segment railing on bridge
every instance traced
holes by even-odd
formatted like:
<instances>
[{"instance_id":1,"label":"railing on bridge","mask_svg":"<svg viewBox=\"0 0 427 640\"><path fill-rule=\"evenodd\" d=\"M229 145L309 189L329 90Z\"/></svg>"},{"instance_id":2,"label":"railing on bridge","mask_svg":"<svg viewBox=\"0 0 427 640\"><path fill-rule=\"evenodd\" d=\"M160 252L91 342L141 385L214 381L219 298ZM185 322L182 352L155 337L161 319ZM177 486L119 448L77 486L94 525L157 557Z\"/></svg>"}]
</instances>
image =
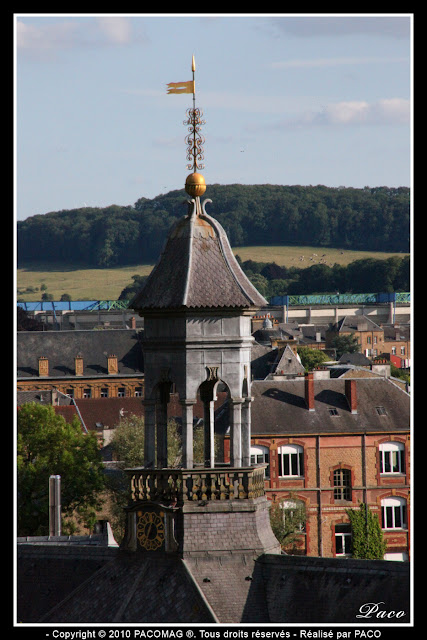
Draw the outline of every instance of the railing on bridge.
<instances>
[{"instance_id":1,"label":"railing on bridge","mask_svg":"<svg viewBox=\"0 0 427 640\"><path fill-rule=\"evenodd\" d=\"M314 305L360 304L397 303L410 303L410 293L406 292L392 292L390 293L383 293L351 294L347 293L307 295L294 295L274 296L269 299L272 306L283 306Z\"/></svg>"},{"instance_id":2,"label":"railing on bridge","mask_svg":"<svg viewBox=\"0 0 427 640\"><path fill-rule=\"evenodd\" d=\"M362 293L351 294L347 293L307 295L292 295L274 296L270 298L270 305L274 306L323 305L352 304L405 303L410 303L410 293L406 292L394 292L390 293ZM27 311L53 311L53 313L60 311L73 311L126 310L128 309L129 300L93 300L89 301L46 301L18 302L17 304Z\"/></svg>"}]
</instances>

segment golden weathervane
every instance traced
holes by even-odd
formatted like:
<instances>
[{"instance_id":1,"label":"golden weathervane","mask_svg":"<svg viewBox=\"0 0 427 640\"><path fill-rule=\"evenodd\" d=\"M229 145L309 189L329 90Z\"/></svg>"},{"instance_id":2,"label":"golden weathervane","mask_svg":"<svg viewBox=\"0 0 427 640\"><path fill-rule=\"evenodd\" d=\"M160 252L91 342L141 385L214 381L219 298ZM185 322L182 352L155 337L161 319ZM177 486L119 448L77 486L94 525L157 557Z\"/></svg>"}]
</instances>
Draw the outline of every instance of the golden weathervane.
<instances>
[{"instance_id":1,"label":"golden weathervane","mask_svg":"<svg viewBox=\"0 0 427 640\"><path fill-rule=\"evenodd\" d=\"M200 127L206 123L202 119L203 111L195 106L195 60L193 54L192 59L192 80L187 82L169 83L167 93L184 94L193 93L193 107L186 110L187 118L184 123L188 128L189 132L185 139L187 146L187 159L189 163L186 168L194 172L187 177L185 188L188 194L196 197L203 195L206 189L204 177L197 171L204 169L204 165L199 162L204 159L203 150L204 138L200 132Z\"/></svg>"}]
</instances>

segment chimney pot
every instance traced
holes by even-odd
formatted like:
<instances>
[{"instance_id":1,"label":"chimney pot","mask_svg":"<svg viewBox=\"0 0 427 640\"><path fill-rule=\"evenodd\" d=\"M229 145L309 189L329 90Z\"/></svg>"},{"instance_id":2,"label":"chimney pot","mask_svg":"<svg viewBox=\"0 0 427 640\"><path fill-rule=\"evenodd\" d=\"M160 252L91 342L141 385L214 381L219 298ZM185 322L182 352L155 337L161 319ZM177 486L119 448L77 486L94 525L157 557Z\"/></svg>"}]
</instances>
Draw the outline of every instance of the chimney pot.
<instances>
[{"instance_id":1,"label":"chimney pot","mask_svg":"<svg viewBox=\"0 0 427 640\"><path fill-rule=\"evenodd\" d=\"M76 356L75 359L75 375L78 376L83 376L83 357L81 356Z\"/></svg>"},{"instance_id":2,"label":"chimney pot","mask_svg":"<svg viewBox=\"0 0 427 640\"><path fill-rule=\"evenodd\" d=\"M108 358L108 373L109 375L113 375L118 373L118 369L117 356L115 355L109 355Z\"/></svg>"},{"instance_id":3,"label":"chimney pot","mask_svg":"<svg viewBox=\"0 0 427 640\"><path fill-rule=\"evenodd\" d=\"M47 377L49 374L49 363L48 358L42 356L38 358L38 363L39 377Z\"/></svg>"}]
</instances>

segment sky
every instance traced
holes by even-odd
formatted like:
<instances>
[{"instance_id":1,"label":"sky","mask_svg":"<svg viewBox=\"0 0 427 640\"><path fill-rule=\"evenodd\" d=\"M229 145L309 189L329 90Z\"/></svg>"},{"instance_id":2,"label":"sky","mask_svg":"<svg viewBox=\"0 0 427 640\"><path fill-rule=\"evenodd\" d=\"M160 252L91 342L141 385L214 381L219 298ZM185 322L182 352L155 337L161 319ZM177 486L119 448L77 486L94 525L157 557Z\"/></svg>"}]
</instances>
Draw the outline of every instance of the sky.
<instances>
[{"instance_id":1,"label":"sky","mask_svg":"<svg viewBox=\"0 0 427 640\"><path fill-rule=\"evenodd\" d=\"M412 14L48 14L19 14L14 14L15 40L15 219L22 220L37 214L84 207L133 206L140 197L150 198L184 187L187 174L185 110L192 106L192 94L167 94L167 83L192 80L191 63L195 56L196 106L203 110L204 174L209 198L209 184L325 185L331 187L412 186Z\"/></svg>"}]
</instances>

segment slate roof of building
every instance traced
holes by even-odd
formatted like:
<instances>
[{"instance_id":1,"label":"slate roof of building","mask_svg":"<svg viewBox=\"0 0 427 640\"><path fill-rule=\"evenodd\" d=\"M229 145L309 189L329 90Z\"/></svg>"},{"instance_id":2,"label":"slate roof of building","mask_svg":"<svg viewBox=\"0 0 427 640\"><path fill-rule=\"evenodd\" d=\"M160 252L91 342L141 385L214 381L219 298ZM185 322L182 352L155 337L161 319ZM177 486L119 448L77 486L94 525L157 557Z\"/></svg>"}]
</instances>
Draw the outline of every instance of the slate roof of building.
<instances>
[{"instance_id":1,"label":"slate roof of building","mask_svg":"<svg viewBox=\"0 0 427 640\"><path fill-rule=\"evenodd\" d=\"M74 360L77 355L83 356L83 373L84 377L104 376L108 374L107 363L107 357L112 354L117 356L119 375L140 375L143 371L143 358L139 335L139 331L124 329L114 329L110 330L89 331L81 330L39 332L37 331L17 332L17 378L38 377L38 357L42 356L48 358L49 364L49 378L70 376L75 377L75 365Z\"/></svg>"},{"instance_id":2,"label":"slate roof of building","mask_svg":"<svg viewBox=\"0 0 427 640\"><path fill-rule=\"evenodd\" d=\"M233 254L224 230L218 222L204 212L196 213L195 205L193 210L177 221L171 230L159 259L142 289L136 294L129 304L129 308L141 311L176 309L219 308L256 308L268 304L244 274Z\"/></svg>"},{"instance_id":3,"label":"slate roof of building","mask_svg":"<svg viewBox=\"0 0 427 640\"><path fill-rule=\"evenodd\" d=\"M335 329L338 331L351 332L364 330L373 331L383 331L382 327L377 324L367 316L359 316L345 316L341 319L335 324Z\"/></svg>"},{"instance_id":4,"label":"slate roof of building","mask_svg":"<svg viewBox=\"0 0 427 640\"><path fill-rule=\"evenodd\" d=\"M392 623L410 623L410 584L409 563L399 562L305 557L265 554L257 558L228 554L214 557L180 558L157 553L131 553L120 550L83 547L35 546L24 544L18 546L18 622L51 624L70 623L187 623L192 624L215 623L354 623L362 624L373 620L356 619L360 607L367 602L386 602L387 610L404 611L404 617ZM389 623L389 619L376 619L374 624Z\"/></svg>"},{"instance_id":5,"label":"slate roof of building","mask_svg":"<svg viewBox=\"0 0 427 640\"><path fill-rule=\"evenodd\" d=\"M281 354L278 358L273 368L273 372L276 373L291 375L304 374L305 370L303 365L301 364L301 360L295 354L289 345L286 345Z\"/></svg>"},{"instance_id":6,"label":"slate roof of building","mask_svg":"<svg viewBox=\"0 0 427 640\"><path fill-rule=\"evenodd\" d=\"M305 399L305 379L299 379L276 381L252 381L251 394L254 400L251 404L251 431L253 436L273 434L320 434L378 432L408 431L410 426L410 399L408 394L387 378L356 378L357 402L357 414L351 413L345 394L345 379L314 379L315 411L309 411ZM384 407L386 415L379 415L375 407ZM339 416L330 416L329 408L336 408Z\"/></svg>"},{"instance_id":7,"label":"slate roof of building","mask_svg":"<svg viewBox=\"0 0 427 640\"><path fill-rule=\"evenodd\" d=\"M338 362L342 364L350 364L358 366L371 366L371 360L362 353L357 352L355 353L345 353L339 358Z\"/></svg>"}]
</instances>

